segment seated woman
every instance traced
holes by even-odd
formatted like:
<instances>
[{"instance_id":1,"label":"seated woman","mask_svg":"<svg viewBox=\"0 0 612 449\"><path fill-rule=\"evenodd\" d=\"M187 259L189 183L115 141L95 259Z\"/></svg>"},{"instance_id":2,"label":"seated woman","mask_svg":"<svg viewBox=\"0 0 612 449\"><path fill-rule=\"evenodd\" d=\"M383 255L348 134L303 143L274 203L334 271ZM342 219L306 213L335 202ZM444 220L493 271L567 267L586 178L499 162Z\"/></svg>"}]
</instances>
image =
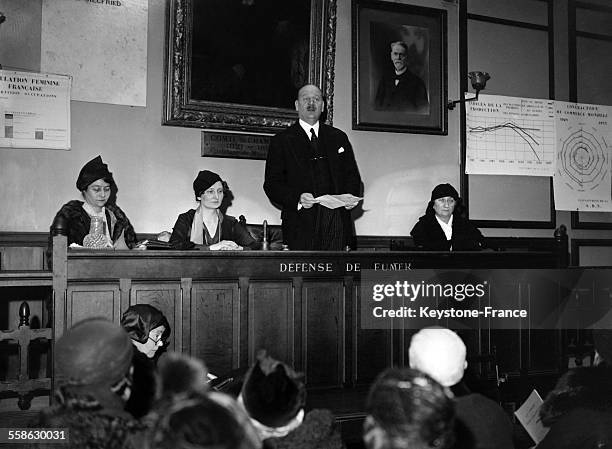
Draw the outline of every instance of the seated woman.
<instances>
[{"instance_id":1,"label":"seated woman","mask_svg":"<svg viewBox=\"0 0 612 449\"><path fill-rule=\"evenodd\" d=\"M83 240L90 231L92 217L98 217L104 224L103 229L106 239L105 245L110 248L123 249L133 248L136 241L136 235L132 226L126 215L115 203L117 188L111 172L109 172L107 164L103 163L102 158L98 156L85 164L79 174L76 184L77 189L81 192L84 201L73 200L63 205L57 213L51 226L52 235L60 230L64 231L67 236L68 245L75 243L83 246Z\"/></svg>"},{"instance_id":2,"label":"seated woman","mask_svg":"<svg viewBox=\"0 0 612 449\"><path fill-rule=\"evenodd\" d=\"M458 193L449 183L438 185L433 189L430 202L427 207L425 215L421 217L412 230L411 234L417 247L426 250L480 250L484 245L484 238L480 231L462 216L463 209Z\"/></svg>"},{"instance_id":3,"label":"seated woman","mask_svg":"<svg viewBox=\"0 0 612 449\"><path fill-rule=\"evenodd\" d=\"M134 372L132 394L126 404L126 410L131 413L134 417L139 418L149 412L156 398L156 381L155 377L157 356L159 356L159 350L167 343L171 330L168 321L161 311L149 304L138 304L128 307L121 319L121 325L130 337L135 348L133 359Z\"/></svg>"},{"instance_id":4,"label":"seated woman","mask_svg":"<svg viewBox=\"0 0 612 449\"><path fill-rule=\"evenodd\" d=\"M193 183L193 187L196 199L200 203L197 209L192 209L179 215L170 238L170 244L177 249L190 249L194 248L206 250L241 250L245 248L257 249L261 246L234 217L223 214L219 209L223 201L225 191L223 183L219 175L207 170L199 172Z\"/></svg>"}]
</instances>

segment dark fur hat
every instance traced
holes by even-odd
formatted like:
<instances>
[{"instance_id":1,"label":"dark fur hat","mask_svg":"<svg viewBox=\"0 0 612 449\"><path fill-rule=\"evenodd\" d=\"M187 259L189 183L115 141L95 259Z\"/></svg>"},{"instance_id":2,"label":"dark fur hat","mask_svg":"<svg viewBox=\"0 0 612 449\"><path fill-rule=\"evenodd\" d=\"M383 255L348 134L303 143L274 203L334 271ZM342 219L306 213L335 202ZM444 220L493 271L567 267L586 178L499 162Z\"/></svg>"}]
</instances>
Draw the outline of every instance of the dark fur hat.
<instances>
[{"instance_id":1,"label":"dark fur hat","mask_svg":"<svg viewBox=\"0 0 612 449\"><path fill-rule=\"evenodd\" d=\"M248 373L242 389L242 399L248 413L252 418L269 427L281 427L290 422L304 405L305 401L305 388L300 375L288 366L268 356L265 351L260 351L257 357L257 361Z\"/></svg>"},{"instance_id":2,"label":"dark fur hat","mask_svg":"<svg viewBox=\"0 0 612 449\"><path fill-rule=\"evenodd\" d=\"M207 369L202 361L187 355L173 352L168 354L161 362L159 368L161 396L166 397L195 392L202 393L208 389L207 378Z\"/></svg>"}]
</instances>

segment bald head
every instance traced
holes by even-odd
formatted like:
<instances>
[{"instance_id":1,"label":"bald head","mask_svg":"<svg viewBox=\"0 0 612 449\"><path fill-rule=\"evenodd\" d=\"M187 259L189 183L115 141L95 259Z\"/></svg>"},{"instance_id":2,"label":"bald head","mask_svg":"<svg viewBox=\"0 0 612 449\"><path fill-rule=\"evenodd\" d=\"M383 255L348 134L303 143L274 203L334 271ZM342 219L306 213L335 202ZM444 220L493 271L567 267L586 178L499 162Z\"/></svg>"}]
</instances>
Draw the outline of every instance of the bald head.
<instances>
[{"instance_id":1,"label":"bald head","mask_svg":"<svg viewBox=\"0 0 612 449\"><path fill-rule=\"evenodd\" d=\"M298 92L298 97L295 103L295 107L298 112L299 118L311 125L313 125L318 122L321 115L324 109L324 102L322 93L318 86L309 84L302 87Z\"/></svg>"}]
</instances>

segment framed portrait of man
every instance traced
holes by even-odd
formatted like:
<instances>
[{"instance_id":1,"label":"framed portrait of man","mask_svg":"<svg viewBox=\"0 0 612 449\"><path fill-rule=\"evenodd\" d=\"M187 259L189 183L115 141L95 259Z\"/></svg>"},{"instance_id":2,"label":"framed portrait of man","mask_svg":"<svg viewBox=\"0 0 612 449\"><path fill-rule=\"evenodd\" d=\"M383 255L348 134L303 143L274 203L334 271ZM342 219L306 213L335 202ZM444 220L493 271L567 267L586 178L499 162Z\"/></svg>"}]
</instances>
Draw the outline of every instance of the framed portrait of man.
<instances>
[{"instance_id":1,"label":"framed portrait of man","mask_svg":"<svg viewBox=\"0 0 612 449\"><path fill-rule=\"evenodd\" d=\"M353 110L353 129L434 134L447 134L447 73L446 10L437 9L373 0L353 0Z\"/></svg>"}]
</instances>

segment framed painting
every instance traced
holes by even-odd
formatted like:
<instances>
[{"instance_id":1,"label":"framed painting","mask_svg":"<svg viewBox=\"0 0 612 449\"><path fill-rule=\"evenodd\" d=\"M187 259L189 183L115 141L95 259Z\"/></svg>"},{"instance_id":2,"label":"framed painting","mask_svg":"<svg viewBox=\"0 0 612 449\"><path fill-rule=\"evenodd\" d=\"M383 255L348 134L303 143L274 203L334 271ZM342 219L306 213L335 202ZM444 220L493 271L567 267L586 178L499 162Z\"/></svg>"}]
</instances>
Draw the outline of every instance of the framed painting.
<instances>
[{"instance_id":1,"label":"framed painting","mask_svg":"<svg viewBox=\"0 0 612 449\"><path fill-rule=\"evenodd\" d=\"M352 47L353 89L353 129L362 130L435 134L447 135L447 14L445 10L373 0L353 0L352 27L353 43Z\"/></svg>"},{"instance_id":2,"label":"framed painting","mask_svg":"<svg viewBox=\"0 0 612 449\"><path fill-rule=\"evenodd\" d=\"M326 120L331 123L333 112L333 83L335 48L336 0L167 0L166 52L163 125L169 125L268 134L273 134L287 127L297 119L294 103L299 88L305 84L317 84L326 98L328 110Z\"/></svg>"}]
</instances>

